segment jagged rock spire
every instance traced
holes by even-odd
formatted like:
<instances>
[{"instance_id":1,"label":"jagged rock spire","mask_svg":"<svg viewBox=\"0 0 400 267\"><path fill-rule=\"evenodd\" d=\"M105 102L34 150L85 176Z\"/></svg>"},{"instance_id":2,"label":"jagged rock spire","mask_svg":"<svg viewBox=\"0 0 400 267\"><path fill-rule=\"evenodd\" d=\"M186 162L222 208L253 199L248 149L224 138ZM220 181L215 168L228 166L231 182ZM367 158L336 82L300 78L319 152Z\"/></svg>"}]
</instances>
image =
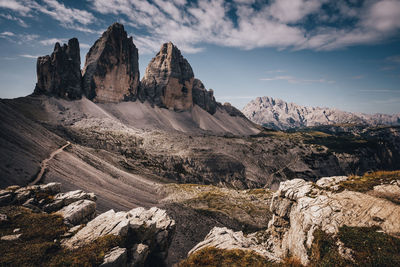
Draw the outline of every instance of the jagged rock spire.
<instances>
[{"instance_id":1,"label":"jagged rock spire","mask_svg":"<svg viewBox=\"0 0 400 267\"><path fill-rule=\"evenodd\" d=\"M91 48L86 56L86 60L83 72L83 88L86 96L96 102L118 102L126 100L135 100L137 96L139 85L139 77L138 50L134 44L131 37L128 38L127 34L122 24L114 23L107 29Z\"/></svg>"},{"instance_id":2,"label":"jagged rock spire","mask_svg":"<svg viewBox=\"0 0 400 267\"><path fill-rule=\"evenodd\" d=\"M145 98L157 106L164 107L175 110L187 110L191 109L193 105L192 92L194 77L194 75L191 67L187 60L183 57L180 50L170 42L162 45L160 50L147 66L145 74L141 82L141 87Z\"/></svg>"},{"instance_id":3,"label":"jagged rock spire","mask_svg":"<svg viewBox=\"0 0 400 267\"><path fill-rule=\"evenodd\" d=\"M82 79L80 68L80 52L78 39L73 38L68 41L68 46L66 43L62 46L57 42L55 45L54 52L50 55L39 57L37 61L37 83L33 94L40 94L53 95L69 99L80 99L82 95L81 79Z\"/></svg>"}]
</instances>

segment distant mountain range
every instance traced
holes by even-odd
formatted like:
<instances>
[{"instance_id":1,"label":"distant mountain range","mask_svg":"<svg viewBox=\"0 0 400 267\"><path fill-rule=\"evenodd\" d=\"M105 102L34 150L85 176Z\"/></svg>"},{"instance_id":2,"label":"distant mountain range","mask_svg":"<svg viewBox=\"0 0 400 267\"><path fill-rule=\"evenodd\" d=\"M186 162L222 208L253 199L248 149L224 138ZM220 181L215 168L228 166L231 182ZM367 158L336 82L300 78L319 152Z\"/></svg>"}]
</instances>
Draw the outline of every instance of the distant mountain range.
<instances>
[{"instance_id":1,"label":"distant mountain range","mask_svg":"<svg viewBox=\"0 0 400 267\"><path fill-rule=\"evenodd\" d=\"M347 112L333 108L315 107L308 107L286 102L280 99L275 99L271 97L263 96L265 97L258 97L247 104L242 111L245 116L252 121L263 126L279 130L284 130L293 128L308 127L323 125L340 124L360 124L373 126L374 125L400 125L400 113L392 115L384 114L368 114Z\"/></svg>"}]
</instances>

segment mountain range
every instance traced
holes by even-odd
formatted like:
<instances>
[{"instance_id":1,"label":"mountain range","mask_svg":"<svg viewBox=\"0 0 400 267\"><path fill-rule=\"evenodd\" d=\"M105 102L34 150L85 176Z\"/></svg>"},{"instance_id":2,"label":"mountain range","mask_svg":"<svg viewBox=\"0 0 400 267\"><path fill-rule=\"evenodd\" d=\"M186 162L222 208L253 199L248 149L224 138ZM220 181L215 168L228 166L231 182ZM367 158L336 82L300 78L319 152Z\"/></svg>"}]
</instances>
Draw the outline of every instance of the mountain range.
<instances>
[{"instance_id":1,"label":"mountain range","mask_svg":"<svg viewBox=\"0 0 400 267\"><path fill-rule=\"evenodd\" d=\"M333 108L315 107L308 107L286 102L280 99L275 99L271 97L265 96L263 97L258 97L247 104L242 110L243 114L250 120L265 127L266 127L278 130L285 130L294 128L309 127L324 125L345 124L356 124L369 126L384 125L400 125L400 113L392 115L384 114L374 114L356 113L348 112Z\"/></svg>"},{"instance_id":2,"label":"mountain range","mask_svg":"<svg viewBox=\"0 0 400 267\"><path fill-rule=\"evenodd\" d=\"M228 103L221 104L195 75L191 65L172 42L162 44L160 50L149 63L143 76L139 74L138 50L122 25L116 22L108 28L89 50L81 70L79 42L75 37L62 45L56 42L53 53L37 59L37 83L31 95L14 99L0 99L0 188L0 196L1 250L11 257L0 257L0 264L18 266L19 256L31 264L20 244L36 228L48 234L48 223L20 219L28 216L57 219L63 230L57 235L42 236L36 231L39 244L45 243L50 249L39 249L28 238L28 247L33 244L33 251L52 261L48 253L61 253L67 244L91 242L97 237L114 233L123 238L118 245L111 242L108 247L89 253L90 246L81 252L100 258L97 266L108 260L115 263L102 266L127 266L128 262L138 262L137 266L175 266L197 250L210 245L223 249L255 251L266 261L280 261L293 254L306 266L316 252L308 253L306 247L314 231L320 227L338 230L344 223L359 226L382 226L387 233L399 233L397 206L387 201L399 201L390 193L400 189L400 182L390 175L378 196L344 190L341 186L354 190L346 181L354 178L341 176L350 174L361 175L368 171L400 169L400 126L368 127L363 116L334 110L302 107L269 98L257 98L241 112ZM257 123L276 129L307 126L309 120L328 125L334 121L353 124L283 131L268 129ZM247 119L260 118L268 111L266 123ZM379 200L379 213L369 208ZM389 118L376 116L377 124ZM66 226L55 212L70 222ZM23 251L16 257L13 251ZM294 239L296 247L289 247ZM23 227L14 224L23 221ZM31 256L38 262L42 258ZM220 262L214 266L227 266ZM355 201L352 207L348 201Z\"/></svg>"}]
</instances>

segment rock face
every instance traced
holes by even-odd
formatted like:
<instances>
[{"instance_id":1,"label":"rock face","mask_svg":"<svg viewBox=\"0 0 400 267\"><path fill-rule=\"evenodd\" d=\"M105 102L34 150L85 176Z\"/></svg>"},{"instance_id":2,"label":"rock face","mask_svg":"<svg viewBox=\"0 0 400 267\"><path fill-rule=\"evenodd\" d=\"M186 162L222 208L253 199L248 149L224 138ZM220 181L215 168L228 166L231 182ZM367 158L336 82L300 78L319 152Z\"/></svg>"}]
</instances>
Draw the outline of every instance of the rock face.
<instances>
[{"instance_id":1,"label":"rock face","mask_svg":"<svg viewBox=\"0 0 400 267\"><path fill-rule=\"evenodd\" d=\"M96 102L118 102L126 100L135 100L137 96L139 84L138 50L132 41L132 37L128 37L123 25L114 22L95 43L91 48L86 56L86 60L83 72L83 88L85 93L88 98Z\"/></svg>"},{"instance_id":2,"label":"rock face","mask_svg":"<svg viewBox=\"0 0 400 267\"><path fill-rule=\"evenodd\" d=\"M207 90L201 81L197 79L194 79L193 86L192 95L193 93L193 103L196 104L206 111L211 114L215 114L217 107L217 102L216 102L214 97L214 93L212 89Z\"/></svg>"},{"instance_id":3,"label":"rock face","mask_svg":"<svg viewBox=\"0 0 400 267\"><path fill-rule=\"evenodd\" d=\"M194 75L191 67L187 60L182 56L180 50L170 42L162 45L161 49L151 61L147 67L143 78L141 84L143 91L143 97L159 107L164 107L178 111L189 110L193 106L192 89L193 89Z\"/></svg>"},{"instance_id":4,"label":"rock face","mask_svg":"<svg viewBox=\"0 0 400 267\"><path fill-rule=\"evenodd\" d=\"M54 52L49 56L39 57L37 61L37 83L33 94L43 94L56 96L68 99L79 99L82 95L82 90L81 83L82 77L80 67L80 52L78 39L73 38L67 42L69 43L62 46L57 42L55 45Z\"/></svg>"},{"instance_id":5,"label":"rock face","mask_svg":"<svg viewBox=\"0 0 400 267\"><path fill-rule=\"evenodd\" d=\"M67 224L75 225L85 223L94 218L96 211L96 203L92 201L88 200L83 200L83 199L72 203L58 211L58 212L64 219Z\"/></svg>"},{"instance_id":6,"label":"rock face","mask_svg":"<svg viewBox=\"0 0 400 267\"><path fill-rule=\"evenodd\" d=\"M383 124L388 125L400 125L400 114L389 115L383 114L372 114L374 115L347 112L332 108L312 107L301 106L294 103L288 103L282 100L269 97L258 97L245 106L242 111L247 118L256 123L267 127L279 130L284 130L292 128L305 127L309 127L321 125L340 124L354 124L377 125Z\"/></svg>"}]
</instances>

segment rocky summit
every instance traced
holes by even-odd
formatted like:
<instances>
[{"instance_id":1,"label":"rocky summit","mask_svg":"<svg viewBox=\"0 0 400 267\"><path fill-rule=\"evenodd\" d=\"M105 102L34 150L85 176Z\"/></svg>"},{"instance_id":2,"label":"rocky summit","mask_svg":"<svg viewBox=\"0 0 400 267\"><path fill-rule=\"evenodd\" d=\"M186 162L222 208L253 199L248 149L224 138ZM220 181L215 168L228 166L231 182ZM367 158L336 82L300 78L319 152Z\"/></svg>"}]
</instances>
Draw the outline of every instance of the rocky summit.
<instances>
[{"instance_id":1,"label":"rocky summit","mask_svg":"<svg viewBox=\"0 0 400 267\"><path fill-rule=\"evenodd\" d=\"M69 99L78 99L82 96L81 79L82 79L80 67L80 52L78 39L73 38L68 41L68 43L62 46L58 43L55 44L54 52L50 55L39 57L37 61L37 83L34 92L36 94L40 94L53 95Z\"/></svg>"},{"instance_id":2,"label":"rocky summit","mask_svg":"<svg viewBox=\"0 0 400 267\"><path fill-rule=\"evenodd\" d=\"M146 99L158 106L176 110L188 110L192 108L193 104L192 94L194 78L194 75L191 67L187 60L183 57L179 49L171 42L162 45L160 50L157 54L151 61L147 67L143 78L141 82L142 89Z\"/></svg>"},{"instance_id":3,"label":"rocky summit","mask_svg":"<svg viewBox=\"0 0 400 267\"><path fill-rule=\"evenodd\" d=\"M139 77L138 50L134 44L131 37L128 38L123 26L118 23L113 23L103 34L90 49L86 57L85 65L83 69L83 88L86 96L96 102L118 102L132 99L136 99L139 86Z\"/></svg>"},{"instance_id":4,"label":"rocky summit","mask_svg":"<svg viewBox=\"0 0 400 267\"><path fill-rule=\"evenodd\" d=\"M266 97L258 97L247 104L242 111L245 116L253 122L269 128L280 130L285 130L293 128L306 127L310 127L322 125L341 124L360 124L372 126L375 125L400 125L400 114L389 115L385 114L368 114L347 112L332 108L314 107L309 107L298 105L294 103L288 103L283 100L265 96Z\"/></svg>"}]
</instances>

